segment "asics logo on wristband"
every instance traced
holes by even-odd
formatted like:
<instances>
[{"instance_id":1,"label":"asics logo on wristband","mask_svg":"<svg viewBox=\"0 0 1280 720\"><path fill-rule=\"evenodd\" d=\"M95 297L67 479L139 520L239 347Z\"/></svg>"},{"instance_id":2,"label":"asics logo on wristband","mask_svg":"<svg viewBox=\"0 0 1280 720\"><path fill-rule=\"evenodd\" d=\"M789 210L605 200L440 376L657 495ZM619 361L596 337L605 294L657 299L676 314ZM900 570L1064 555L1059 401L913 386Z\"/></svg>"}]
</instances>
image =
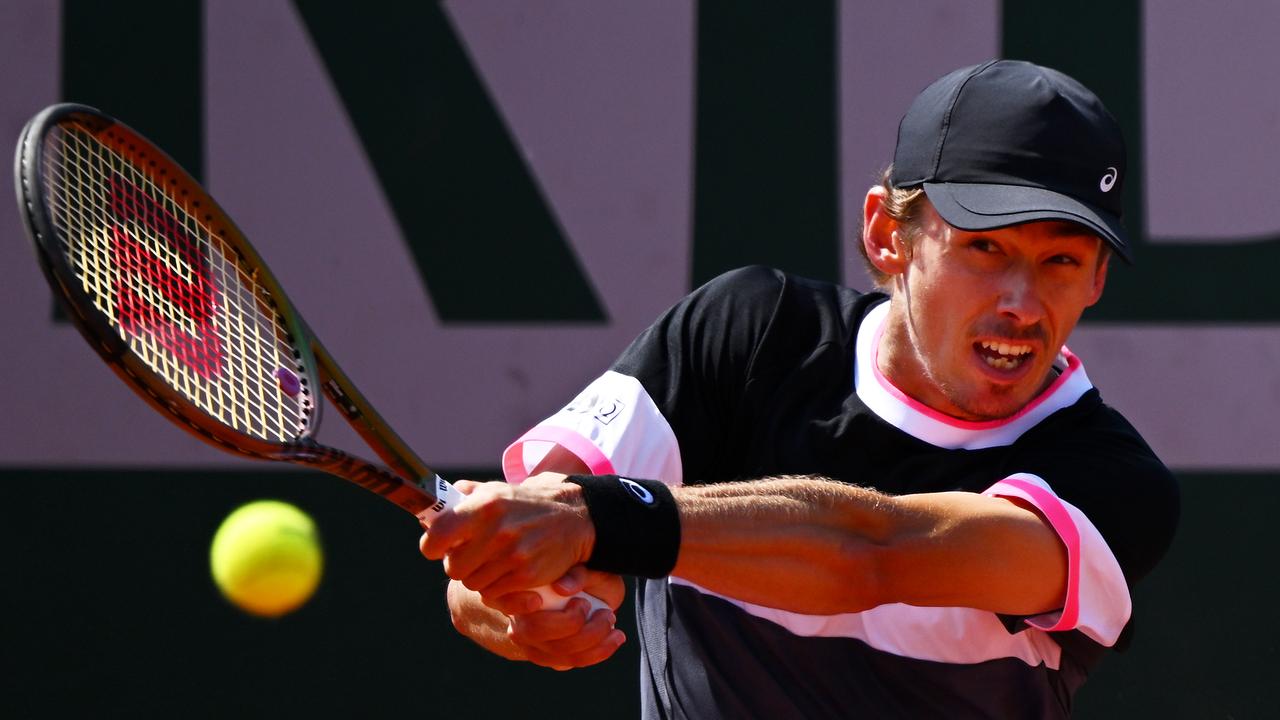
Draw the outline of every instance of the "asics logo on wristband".
<instances>
[{"instance_id":1,"label":"asics logo on wristband","mask_svg":"<svg viewBox=\"0 0 1280 720\"><path fill-rule=\"evenodd\" d=\"M645 505L654 505L656 501L652 493L640 484L629 479L619 477L619 482L637 499Z\"/></svg>"}]
</instances>

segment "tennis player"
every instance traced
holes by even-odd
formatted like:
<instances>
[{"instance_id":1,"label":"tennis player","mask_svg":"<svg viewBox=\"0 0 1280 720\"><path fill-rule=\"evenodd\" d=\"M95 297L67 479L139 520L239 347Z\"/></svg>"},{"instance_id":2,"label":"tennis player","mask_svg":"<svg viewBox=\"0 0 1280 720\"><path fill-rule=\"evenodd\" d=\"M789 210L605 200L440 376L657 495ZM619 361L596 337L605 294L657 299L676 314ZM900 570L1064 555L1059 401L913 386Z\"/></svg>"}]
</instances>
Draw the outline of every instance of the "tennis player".
<instances>
[{"instance_id":1,"label":"tennis player","mask_svg":"<svg viewBox=\"0 0 1280 720\"><path fill-rule=\"evenodd\" d=\"M1084 310L1100 299L1114 257L1130 260L1130 245L1120 220L1126 166L1123 134L1097 97L1069 76L1035 64L1001 60L953 71L922 91L902 118L892 166L865 198L861 250L880 287L867 294L757 266L730 272L694 292L664 314L571 403L517 440L503 457L509 483L463 484L468 497L422 537L423 554L444 561L453 581L448 601L458 630L503 656L563 668L590 664L607 658L622 640L607 610L589 617L581 599L561 611L542 611L530 587L553 581L566 595L584 587L617 607L623 575L642 577L636 598L645 718L939 717L1048 718L1069 716L1074 694L1108 648L1124 647L1133 633L1131 589L1164 555L1176 528L1180 500L1174 479L1133 427L1103 399L1065 343Z\"/></svg>"}]
</instances>

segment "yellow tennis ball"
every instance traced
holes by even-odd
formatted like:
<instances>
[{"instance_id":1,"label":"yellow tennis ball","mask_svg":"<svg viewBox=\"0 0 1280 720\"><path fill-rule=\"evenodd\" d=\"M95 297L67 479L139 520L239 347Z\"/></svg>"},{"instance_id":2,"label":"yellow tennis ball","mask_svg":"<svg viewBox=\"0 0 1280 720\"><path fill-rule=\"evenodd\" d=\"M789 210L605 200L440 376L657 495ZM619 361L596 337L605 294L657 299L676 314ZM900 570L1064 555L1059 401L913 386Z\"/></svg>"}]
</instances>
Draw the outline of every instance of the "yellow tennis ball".
<instances>
[{"instance_id":1,"label":"yellow tennis ball","mask_svg":"<svg viewBox=\"0 0 1280 720\"><path fill-rule=\"evenodd\" d=\"M318 586L322 574L323 554L314 522L304 511L288 503L272 500L260 500L243 505L235 510L222 522L213 539L210 551L211 572L216 585L227 599L246 612L263 617L279 617L298 608L310 598Z\"/></svg>"}]
</instances>

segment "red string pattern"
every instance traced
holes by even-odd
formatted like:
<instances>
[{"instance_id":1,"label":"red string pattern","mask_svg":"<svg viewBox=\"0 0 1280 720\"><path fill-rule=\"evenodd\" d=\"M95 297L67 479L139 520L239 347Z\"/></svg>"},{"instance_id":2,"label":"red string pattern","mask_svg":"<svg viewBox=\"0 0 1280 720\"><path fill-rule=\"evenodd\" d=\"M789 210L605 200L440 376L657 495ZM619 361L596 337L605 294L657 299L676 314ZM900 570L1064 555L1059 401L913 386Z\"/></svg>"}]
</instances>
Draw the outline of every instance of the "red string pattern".
<instances>
[{"instance_id":1,"label":"red string pattern","mask_svg":"<svg viewBox=\"0 0 1280 720\"><path fill-rule=\"evenodd\" d=\"M219 295L200 243L173 215L133 184L116 175L110 179L110 207L118 222L111 225L111 262L119 270L112 283L119 324L124 331L138 337L149 335L170 352L176 360L206 380L215 379L223 373L225 365L223 345L215 324L219 306ZM190 278L171 268L162 255L166 250L189 270ZM146 236L136 237L127 230L130 225L144 229Z\"/></svg>"}]
</instances>

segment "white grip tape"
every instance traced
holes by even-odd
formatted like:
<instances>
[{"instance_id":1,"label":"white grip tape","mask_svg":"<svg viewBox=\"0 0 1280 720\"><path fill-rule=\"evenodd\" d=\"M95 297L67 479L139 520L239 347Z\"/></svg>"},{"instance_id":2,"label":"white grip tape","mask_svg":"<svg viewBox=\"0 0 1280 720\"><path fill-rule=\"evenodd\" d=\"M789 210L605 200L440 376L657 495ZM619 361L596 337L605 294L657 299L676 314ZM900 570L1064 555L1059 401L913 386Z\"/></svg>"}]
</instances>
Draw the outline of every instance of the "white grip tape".
<instances>
[{"instance_id":1,"label":"white grip tape","mask_svg":"<svg viewBox=\"0 0 1280 720\"><path fill-rule=\"evenodd\" d=\"M465 496L450 484L438 475L434 475L430 482L437 502L419 513L418 517L429 526L436 517L456 506ZM556 592L548 585L532 589L539 594L543 601L542 610L556 610L564 608L573 597L582 597L591 604L589 615L600 609L612 610L603 600L582 591L573 596L565 596Z\"/></svg>"},{"instance_id":2,"label":"white grip tape","mask_svg":"<svg viewBox=\"0 0 1280 720\"><path fill-rule=\"evenodd\" d=\"M422 484L431 486L431 491L436 498L436 502L418 513L418 517L429 526L435 517L457 505L464 496L453 486L438 475L433 475L432 479Z\"/></svg>"}]
</instances>

